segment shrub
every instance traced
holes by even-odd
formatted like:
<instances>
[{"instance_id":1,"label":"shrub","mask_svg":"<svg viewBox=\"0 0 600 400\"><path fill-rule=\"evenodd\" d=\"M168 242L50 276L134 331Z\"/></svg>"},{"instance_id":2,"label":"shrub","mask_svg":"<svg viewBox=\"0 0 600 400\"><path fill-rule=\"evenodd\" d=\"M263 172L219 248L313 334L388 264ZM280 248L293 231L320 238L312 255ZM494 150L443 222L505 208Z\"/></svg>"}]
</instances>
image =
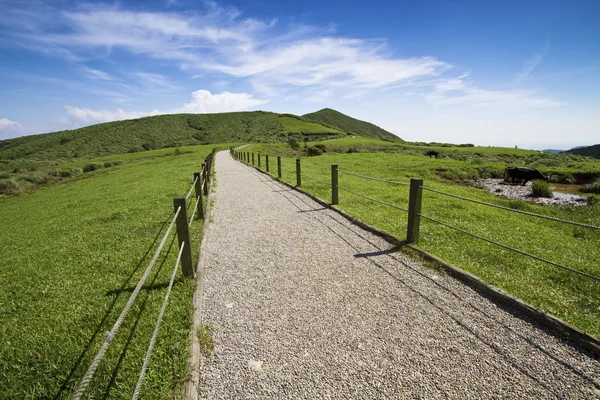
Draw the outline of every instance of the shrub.
<instances>
[{"instance_id":1,"label":"shrub","mask_svg":"<svg viewBox=\"0 0 600 400\"><path fill-rule=\"evenodd\" d=\"M309 147L307 150L307 155L310 156L318 156L323 154L323 150L317 147Z\"/></svg>"},{"instance_id":2,"label":"shrub","mask_svg":"<svg viewBox=\"0 0 600 400\"><path fill-rule=\"evenodd\" d=\"M123 164L123 161L121 160L117 160L113 162L113 166L117 166Z\"/></svg>"},{"instance_id":3,"label":"shrub","mask_svg":"<svg viewBox=\"0 0 600 400\"><path fill-rule=\"evenodd\" d=\"M104 168L108 168L113 166L114 164L112 162L108 161L103 163Z\"/></svg>"},{"instance_id":4,"label":"shrub","mask_svg":"<svg viewBox=\"0 0 600 400\"><path fill-rule=\"evenodd\" d=\"M542 180L534 180L532 183L532 190L531 197L541 197L550 198L554 197L550 183L546 181Z\"/></svg>"},{"instance_id":5,"label":"shrub","mask_svg":"<svg viewBox=\"0 0 600 400\"><path fill-rule=\"evenodd\" d=\"M82 173L82 169L80 168L69 168L60 171L60 176L64 178L66 178L78 175Z\"/></svg>"},{"instance_id":6,"label":"shrub","mask_svg":"<svg viewBox=\"0 0 600 400\"><path fill-rule=\"evenodd\" d=\"M47 183L47 174L42 172L30 172L22 178L25 181L35 184L40 184Z\"/></svg>"},{"instance_id":7,"label":"shrub","mask_svg":"<svg viewBox=\"0 0 600 400\"><path fill-rule=\"evenodd\" d=\"M8 179L6 180L0 180L0 194L15 195L22 193L22 189L18 182L17 182L13 179Z\"/></svg>"},{"instance_id":8,"label":"shrub","mask_svg":"<svg viewBox=\"0 0 600 400\"><path fill-rule=\"evenodd\" d=\"M600 194L600 181L597 182L583 185L580 187L580 191L587 193Z\"/></svg>"},{"instance_id":9,"label":"shrub","mask_svg":"<svg viewBox=\"0 0 600 400\"><path fill-rule=\"evenodd\" d=\"M324 154L327 150L327 149L326 145L322 144L317 144L313 147L323 150L322 151Z\"/></svg>"},{"instance_id":10,"label":"shrub","mask_svg":"<svg viewBox=\"0 0 600 400\"><path fill-rule=\"evenodd\" d=\"M359 153L360 151L359 149L355 148L349 148L347 151L347 153Z\"/></svg>"},{"instance_id":11,"label":"shrub","mask_svg":"<svg viewBox=\"0 0 600 400\"><path fill-rule=\"evenodd\" d=\"M295 139L297 138L290 137L287 142L291 149L295 151L299 150L300 146L299 142Z\"/></svg>"},{"instance_id":12,"label":"shrub","mask_svg":"<svg viewBox=\"0 0 600 400\"><path fill-rule=\"evenodd\" d=\"M591 206L596 206L600 204L600 196L595 194L591 194L587 199L587 204Z\"/></svg>"},{"instance_id":13,"label":"shrub","mask_svg":"<svg viewBox=\"0 0 600 400\"><path fill-rule=\"evenodd\" d=\"M98 169L104 168L104 164L102 163L90 163L83 167L83 172L89 172L94 171Z\"/></svg>"},{"instance_id":14,"label":"shrub","mask_svg":"<svg viewBox=\"0 0 600 400\"><path fill-rule=\"evenodd\" d=\"M8 179L10 177L10 173L8 172L0 172L0 179Z\"/></svg>"}]
</instances>

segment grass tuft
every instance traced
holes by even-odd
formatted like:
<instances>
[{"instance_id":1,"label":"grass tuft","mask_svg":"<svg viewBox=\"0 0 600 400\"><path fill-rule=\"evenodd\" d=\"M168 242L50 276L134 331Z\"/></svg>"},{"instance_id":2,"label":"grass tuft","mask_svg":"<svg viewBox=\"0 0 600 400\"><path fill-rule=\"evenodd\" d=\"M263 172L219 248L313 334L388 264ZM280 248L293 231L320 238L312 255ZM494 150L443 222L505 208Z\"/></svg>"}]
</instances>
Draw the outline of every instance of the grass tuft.
<instances>
[{"instance_id":1,"label":"grass tuft","mask_svg":"<svg viewBox=\"0 0 600 400\"><path fill-rule=\"evenodd\" d=\"M214 330L211 326L202 324L197 328L196 333L201 353L207 356L213 352L215 343L212 335Z\"/></svg>"},{"instance_id":2,"label":"grass tuft","mask_svg":"<svg viewBox=\"0 0 600 400\"><path fill-rule=\"evenodd\" d=\"M532 191L531 196L536 197L553 198L554 196L552 190L551 184L549 182L542 180L534 180L532 183Z\"/></svg>"}]
</instances>

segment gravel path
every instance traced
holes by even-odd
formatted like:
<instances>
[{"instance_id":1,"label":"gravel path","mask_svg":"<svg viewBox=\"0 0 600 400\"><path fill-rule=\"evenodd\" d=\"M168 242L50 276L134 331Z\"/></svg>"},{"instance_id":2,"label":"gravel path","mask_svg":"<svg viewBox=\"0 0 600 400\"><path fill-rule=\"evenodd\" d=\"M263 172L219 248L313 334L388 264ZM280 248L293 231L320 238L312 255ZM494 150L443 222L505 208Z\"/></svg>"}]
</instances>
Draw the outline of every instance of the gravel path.
<instances>
[{"instance_id":1,"label":"gravel path","mask_svg":"<svg viewBox=\"0 0 600 400\"><path fill-rule=\"evenodd\" d=\"M351 224L344 218L296 192L278 184L266 176L233 160L227 152L219 152L216 159L216 198L205 245L206 265L203 305L203 322L214 328L215 350L203 363L200 374L200 398L218 399L313 398L336 399L411 398L600 398L600 362L564 343L535 324L516 317L463 284L393 250L387 242Z\"/></svg>"}]
</instances>

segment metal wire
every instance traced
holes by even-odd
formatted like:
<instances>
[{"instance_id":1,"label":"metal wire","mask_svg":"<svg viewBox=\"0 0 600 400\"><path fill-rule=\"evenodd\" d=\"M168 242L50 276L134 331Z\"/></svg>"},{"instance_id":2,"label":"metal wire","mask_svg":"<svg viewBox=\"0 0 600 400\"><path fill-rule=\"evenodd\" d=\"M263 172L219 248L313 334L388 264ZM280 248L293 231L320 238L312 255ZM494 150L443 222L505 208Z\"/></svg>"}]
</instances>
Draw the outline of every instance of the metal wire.
<instances>
[{"instance_id":1,"label":"metal wire","mask_svg":"<svg viewBox=\"0 0 600 400\"><path fill-rule=\"evenodd\" d=\"M197 207L199 199L200 196L198 196L197 195L196 200L191 217L188 225L191 225L192 222L195 214L197 210Z\"/></svg>"},{"instance_id":2,"label":"metal wire","mask_svg":"<svg viewBox=\"0 0 600 400\"><path fill-rule=\"evenodd\" d=\"M546 216L530 212L518 210L485 202L464 197L440 191L422 186L419 187L429 191L463 200L504 210L540 218L582 227L598 230L600 230L600 227L592 225L565 220L553 217Z\"/></svg>"},{"instance_id":3,"label":"metal wire","mask_svg":"<svg viewBox=\"0 0 600 400\"><path fill-rule=\"evenodd\" d=\"M79 400L85 391L107 351L109 346L141 289L160 253L172 229L181 210L179 206L165 234L154 255L145 271L131 295L129 299L112 328L110 332L105 333L104 337L104 341L100 349L94 358L88 369L81 380L72 398L74 400Z\"/></svg>"},{"instance_id":4,"label":"metal wire","mask_svg":"<svg viewBox=\"0 0 600 400\"><path fill-rule=\"evenodd\" d=\"M343 170L338 169L338 171L348 175L354 176L370 180L376 181L393 184L393 185L410 186L410 184L408 183L392 181L362 175Z\"/></svg>"},{"instance_id":5,"label":"metal wire","mask_svg":"<svg viewBox=\"0 0 600 400\"><path fill-rule=\"evenodd\" d=\"M329 170L331 167L315 165L314 164L304 163L302 161L301 165L304 166L308 166L314 168Z\"/></svg>"},{"instance_id":6,"label":"metal wire","mask_svg":"<svg viewBox=\"0 0 600 400\"><path fill-rule=\"evenodd\" d=\"M418 215L426 219L462 233L479 239L503 248L529 257L549 264L559 268L564 269L569 271L586 277L595 280L600 281L600 277L595 276L582 271L577 270L561 264L551 261L542 258L525 252L503 244L494 241L453 226L437 220L419 213Z\"/></svg>"},{"instance_id":7,"label":"metal wire","mask_svg":"<svg viewBox=\"0 0 600 400\"><path fill-rule=\"evenodd\" d=\"M190 189L186 196L186 199L187 201L192 192L198 179L198 178L197 176L192 184Z\"/></svg>"},{"instance_id":8,"label":"metal wire","mask_svg":"<svg viewBox=\"0 0 600 400\"><path fill-rule=\"evenodd\" d=\"M282 168L282 172L294 173L295 175L296 171L295 169L291 170Z\"/></svg>"},{"instance_id":9,"label":"metal wire","mask_svg":"<svg viewBox=\"0 0 600 400\"><path fill-rule=\"evenodd\" d=\"M132 398L132 400L136 400L139 396L145 375L152 352L160 327L175 278L185 244L185 242L182 242L181 246L166 293L163 302L155 327L144 361Z\"/></svg>"},{"instance_id":10,"label":"metal wire","mask_svg":"<svg viewBox=\"0 0 600 400\"><path fill-rule=\"evenodd\" d=\"M387 203L372 198L355 192L353 191L340 186L337 187L342 190L352 194L356 196L361 197L366 199L380 204L386 206L408 212L408 210L404 208Z\"/></svg>"},{"instance_id":11,"label":"metal wire","mask_svg":"<svg viewBox=\"0 0 600 400\"><path fill-rule=\"evenodd\" d=\"M305 175L302 175L302 179L306 179L314 181L322 184L329 185L331 184L331 182L327 182L313 178L310 177Z\"/></svg>"}]
</instances>

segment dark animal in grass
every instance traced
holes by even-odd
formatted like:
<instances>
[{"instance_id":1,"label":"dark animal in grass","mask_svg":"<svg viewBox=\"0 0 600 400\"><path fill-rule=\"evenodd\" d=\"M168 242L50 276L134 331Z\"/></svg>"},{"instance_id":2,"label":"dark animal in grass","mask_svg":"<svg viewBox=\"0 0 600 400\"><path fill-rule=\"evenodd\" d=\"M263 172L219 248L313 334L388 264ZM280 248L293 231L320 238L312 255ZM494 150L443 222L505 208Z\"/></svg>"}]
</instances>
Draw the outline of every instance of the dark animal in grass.
<instances>
[{"instance_id":1,"label":"dark animal in grass","mask_svg":"<svg viewBox=\"0 0 600 400\"><path fill-rule=\"evenodd\" d=\"M504 182L511 182L514 184L522 181L522 185L525 186L528 181L537 180L541 180L548 181L549 176L544 175L539 171L537 169L521 167L506 167L504 175Z\"/></svg>"},{"instance_id":2,"label":"dark animal in grass","mask_svg":"<svg viewBox=\"0 0 600 400\"><path fill-rule=\"evenodd\" d=\"M438 158L439 154L439 152L434 150L430 150L425 153L425 155L429 156L431 158L433 155L436 158Z\"/></svg>"}]
</instances>

